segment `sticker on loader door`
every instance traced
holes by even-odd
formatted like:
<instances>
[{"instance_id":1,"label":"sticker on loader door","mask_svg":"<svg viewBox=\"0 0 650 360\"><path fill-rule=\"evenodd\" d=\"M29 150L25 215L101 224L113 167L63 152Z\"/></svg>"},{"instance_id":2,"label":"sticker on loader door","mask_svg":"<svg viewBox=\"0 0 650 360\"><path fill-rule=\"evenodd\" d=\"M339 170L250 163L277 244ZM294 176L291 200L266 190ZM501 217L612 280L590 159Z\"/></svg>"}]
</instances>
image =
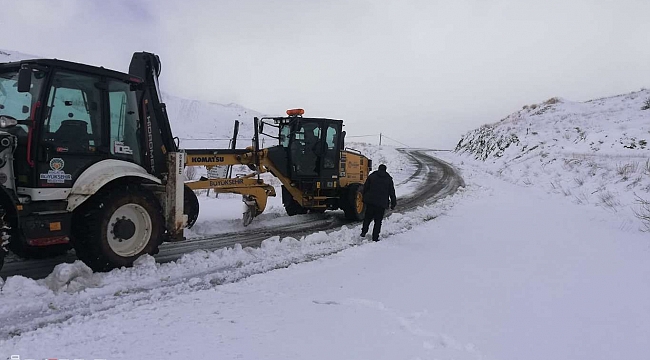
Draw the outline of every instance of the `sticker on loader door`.
<instances>
[{"instance_id":1,"label":"sticker on loader door","mask_svg":"<svg viewBox=\"0 0 650 360\"><path fill-rule=\"evenodd\" d=\"M65 164L62 158L52 158L49 164L51 169L46 174L42 173L40 175L40 180L46 180L47 183L61 184L72 180L71 174L66 174L63 170Z\"/></svg>"},{"instance_id":2,"label":"sticker on loader door","mask_svg":"<svg viewBox=\"0 0 650 360\"><path fill-rule=\"evenodd\" d=\"M114 141L114 153L117 154L133 155L133 152L131 148L127 145L120 141Z\"/></svg>"}]
</instances>

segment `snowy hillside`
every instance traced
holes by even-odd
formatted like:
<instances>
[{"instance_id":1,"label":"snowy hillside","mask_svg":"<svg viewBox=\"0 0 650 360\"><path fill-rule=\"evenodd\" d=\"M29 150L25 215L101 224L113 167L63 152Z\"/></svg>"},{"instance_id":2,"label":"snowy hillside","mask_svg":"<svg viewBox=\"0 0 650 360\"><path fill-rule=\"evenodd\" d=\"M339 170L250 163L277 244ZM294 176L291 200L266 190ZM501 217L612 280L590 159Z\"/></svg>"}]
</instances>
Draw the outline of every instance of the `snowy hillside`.
<instances>
[{"instance_id":1,"label":"snowy hillside","mask_svg":"<svg viewBox=\"0 0 650 360\"><path fill-rule=\"evenodd\" d=\"M464 135L456 147L456 152L470 155L476 159L485 161L491 172L512 182L527 186L537 186L568 197L578 204L590 203L606 208L619 217L623 228L646 228L634 214L644 211L641 202L650 198L650 110L643 110L650 96L650 91L642 90L637 92L579 103L557 98L550 99L540 104L529 105L496 123L483 126Z\"/></svg>"},{"instance_id":2,"label":"snowy hillside","mask_svg":"<svg viewBox=\"0 0 650 360\"><path fill-rule=\"evenodd\" d=\"M39 58L39 56L31 55L18 52L10 50L6 50L0 49L0 62L10 62L17 61L25 59L30 59Z\"/></svg>"},{"instance_id":3,"label":"snowy hillside","mask_svg":"<svg viewBox=\"0 0 650 360\"><path fill-rule=\"evenodd\" d=\"M163 93L163 100L166 104L168 114L174 135L180 138L181 146L187 148L227 148L232 135L235 120L240 120L240 125L238 140L238 148L250 146L253 135L253 118L263 116L262 114L233 103L226 105L215 103L186 99Z\"/></svg>"}]
</instances>

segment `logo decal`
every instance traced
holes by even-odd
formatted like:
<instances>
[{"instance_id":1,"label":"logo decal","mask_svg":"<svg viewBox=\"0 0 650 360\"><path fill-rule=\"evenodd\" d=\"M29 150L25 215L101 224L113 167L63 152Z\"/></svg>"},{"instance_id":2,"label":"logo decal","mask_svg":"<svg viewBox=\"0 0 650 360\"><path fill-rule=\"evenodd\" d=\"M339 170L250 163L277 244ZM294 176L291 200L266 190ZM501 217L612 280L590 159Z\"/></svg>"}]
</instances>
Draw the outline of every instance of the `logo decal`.
<instances>
[{"instance_id":1,"label":"logo decal","mask_svg":"<svg viewBox=\"0 0 650 360\"><path fill-rule=\"evenodd\" d=\"M149 114L146 118L146 126L148 145L149 157L151 173L155 173L155 167L154 146L153 136L152 123Z\"/></svg>"},{"instance_id":2,"label":"logo decal","mask_svg":"<svg viewBox=\"0 0 650 360\"><path fill-rule=\"evenodd\" d=\"M72 179L71 174L66 174L63 170L65 163L63 159L59 158L54 158L50 160L49 165L51 169L46 173L41 173L39 177L40 180L44 180L48 183L58 184L62 184L66 181L71 181Z\"/></svg>"},{"instance_id":3,"label":"logo decal","mask_svg":"<svg viewBox=\"0 0 650 360\"><path fill-rule=\"evenodd\" d=\"M221 163L225 161L225 158L222 156L195 156L191 157L191 162L196 163Z\"/></svg>"},{"instance_id":4,"label":"logo decal","mask_svg":"<svg viewBox=\"0 0 650 360\"><path fill-rule=\"evenodd\" d=\"M133 155L133 151L131 148L120 141L114 141L114 153L117 154Z\"/></svg>"},{"instance_id":5,"label":"logo decal","mask_svg":"<svg viewBox=\"0 0 650 360\"><path fill-rule=\"evenodd\" d=\"M59 171L63 170L65 164L62 158L52 158L49 164L51 169L55 171Z\"/></svg>"},{"instance_id":6,"label":"logo decal","mask_svg":"<svg viewBox=\"0 0 650 360\"><path fill-rule=\"evenodd\" d=\"M241 179L226 179L224 180L210 180L209 182L209 186L212 187L228 186L239 185L243 185L245 180Z\"/></svg>"}]
</instances>

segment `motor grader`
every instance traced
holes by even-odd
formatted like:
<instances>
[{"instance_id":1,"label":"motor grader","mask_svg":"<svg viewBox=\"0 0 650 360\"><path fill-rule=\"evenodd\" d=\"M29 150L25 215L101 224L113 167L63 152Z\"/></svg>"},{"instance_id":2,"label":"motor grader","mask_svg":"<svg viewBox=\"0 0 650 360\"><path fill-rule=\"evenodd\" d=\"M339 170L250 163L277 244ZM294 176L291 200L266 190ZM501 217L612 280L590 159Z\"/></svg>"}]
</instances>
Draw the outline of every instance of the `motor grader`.
<instances>
[{"instance_id":1,"label":"motor grader","mask_svg":"<svg viewBox=\"0 0 650 360\"><path fill-rule=\"evenodd\" d=\"M301 109L289 110L286 117L255 118L253 143L245 149L180 149L172 131L159 90L160 60L155 54L140 52L133 55L128 74L93 66L54 59L38 59L0 64L0 267L8 250L22 257L44 257L64 252L73 246L76 256L97 272L130 265L142 254L156 254L162 241L184 241L183 230L192 226L198 217L199 203L193 189L211 189L220 192L241 194L246 207L242 217L245 226L265 210L268 196L275 196L275 188L263 182L260 175L268 171L282 182L282 200L288 216L342 208L347 219L359 220L363 217L362 186L371 168L371 161L360 153L345 149L342 120L304 117ZM249 174L232 178L184 181L185 166L213 166L244 164L252 170ZM260 135L277 139L277 145L260 149ZM273 133L264 132L270 128L278 131Z\"/></svg>"}]
</instances>

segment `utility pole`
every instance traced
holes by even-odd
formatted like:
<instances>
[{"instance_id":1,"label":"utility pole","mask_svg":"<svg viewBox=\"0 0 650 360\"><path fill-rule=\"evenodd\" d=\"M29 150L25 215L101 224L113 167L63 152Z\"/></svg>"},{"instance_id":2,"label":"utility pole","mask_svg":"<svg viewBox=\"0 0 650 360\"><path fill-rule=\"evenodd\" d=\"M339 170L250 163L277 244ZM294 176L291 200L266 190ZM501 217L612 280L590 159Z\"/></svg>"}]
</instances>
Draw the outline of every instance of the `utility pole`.
<instances>
[{"instance_id":1,"label":"utility pole","mask_svg":"<svg viewBox=\"0 0 650 360\"><path fill-rule=\"evenodd\" d=\"M379 145L383 144L382 143L382 133L380 133L379 136Z\"/></svg>"}]
</instances>

